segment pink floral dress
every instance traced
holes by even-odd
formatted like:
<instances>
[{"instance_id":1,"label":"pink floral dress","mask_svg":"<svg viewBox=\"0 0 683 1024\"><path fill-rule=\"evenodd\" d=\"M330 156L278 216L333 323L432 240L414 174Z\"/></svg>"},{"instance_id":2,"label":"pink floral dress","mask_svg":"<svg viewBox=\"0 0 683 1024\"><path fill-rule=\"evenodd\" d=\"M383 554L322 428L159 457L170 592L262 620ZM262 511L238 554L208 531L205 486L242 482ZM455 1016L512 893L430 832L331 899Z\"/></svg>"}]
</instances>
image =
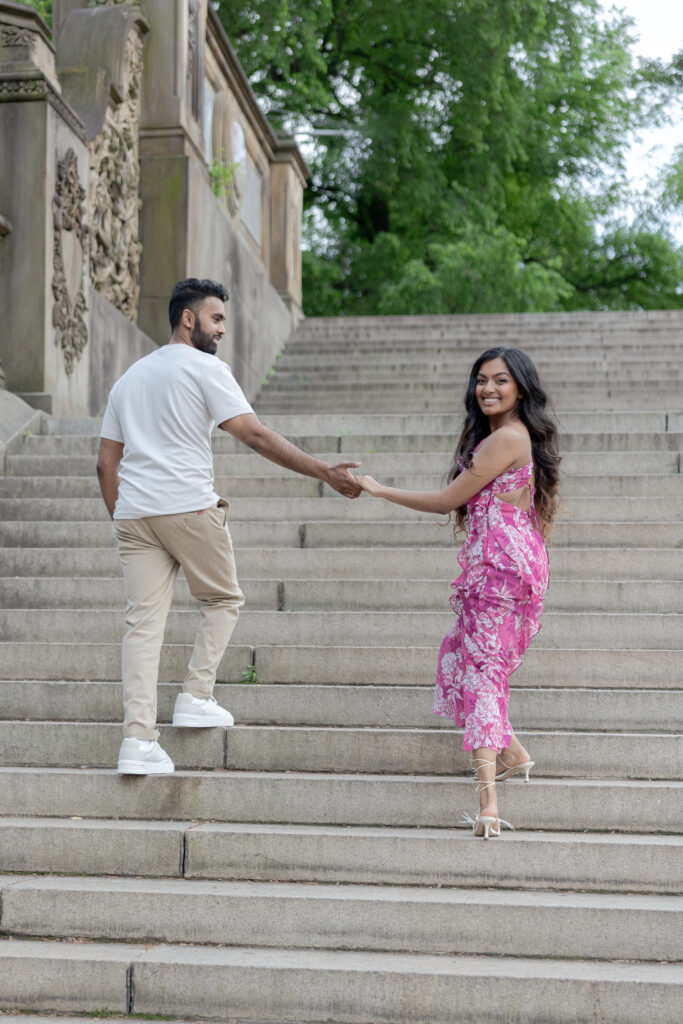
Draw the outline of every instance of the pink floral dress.
<instances>
[{"instance_id":1,"label":"pink floral dress","mask_svg":"<svg viewBox=\"0 0 683 1024\"><path fill-rule=\"evenodd\" d=\"M452 592L450 602L456 616L455 624L444 639L439 652L434 709L434 713L452 718L457 726L464 727L463 749L489 748L499 752L510 744L513 729L508 721L509 677L519 666L524 652L538 631L549 579L548 555L534 507L533 461L525 466L500 474L467 502L468 534L458 557L463 572L451 585ZM528 484L530 491L530 512L500 500L495 495L516 491Z\"/></svg>"}]
</instances>

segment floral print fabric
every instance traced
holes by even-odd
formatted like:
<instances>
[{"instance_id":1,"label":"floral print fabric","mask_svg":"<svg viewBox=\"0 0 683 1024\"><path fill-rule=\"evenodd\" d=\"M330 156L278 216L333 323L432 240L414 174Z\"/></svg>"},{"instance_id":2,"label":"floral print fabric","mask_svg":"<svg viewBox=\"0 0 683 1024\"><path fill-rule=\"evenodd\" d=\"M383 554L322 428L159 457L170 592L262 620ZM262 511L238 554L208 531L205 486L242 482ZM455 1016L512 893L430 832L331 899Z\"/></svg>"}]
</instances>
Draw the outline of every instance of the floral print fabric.
<instances>
[{"instance_id":1,"label":"floral print fabric","mask_svg":"<svg viewBox=\"0 0 683 1024\"><path fill-rule=\"evenodd\" d=\"M456 725L464 728L463 750L487 748L500 752L510 744L513 729L508 721L509 677L519 666L524 652L538 631L549 579L548 556L534 508L533 465L532 461L526 466L501 474L467 502L467 537L457 558L463 571L451 585L451 604L456 616L454 625L442 642L438 660L434 712L453 719ZM498 499L495 495L515 491L529 484L531 507L529 512Z\"/></svg>"}]
</instances>

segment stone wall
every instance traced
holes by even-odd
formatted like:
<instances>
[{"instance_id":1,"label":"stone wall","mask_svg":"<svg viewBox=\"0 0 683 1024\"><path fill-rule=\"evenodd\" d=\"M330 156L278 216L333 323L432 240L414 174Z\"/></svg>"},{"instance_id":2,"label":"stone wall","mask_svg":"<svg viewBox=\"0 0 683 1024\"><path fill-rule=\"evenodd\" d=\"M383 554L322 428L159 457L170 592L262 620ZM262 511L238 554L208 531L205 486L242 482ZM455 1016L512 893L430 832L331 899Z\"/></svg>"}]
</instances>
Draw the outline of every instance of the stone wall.
<instances>
[{"instance_id":1,"label":"stone wall","mask_svg":"<svg viewBox=\"0 0 683 1024\"><path fill-rule=\"evenodd\" d=\"M112 383L134 359L168 340L167 300L175 282L190 275L223 281L230 292L228 331L218 355L230 363L248 395L252 397L302 313L299 240L303 189L308 171L292 139L277 135L264 117L215 13L205 0L55 0L53 37L33 10L10 0L0 0L0 215L4 236L0 242L0 301L7 312L0 347L6 386L35 406L58 415L98 413Z\"/></svg>"},{"instance_id":2,"label":"stone wall","mask_svg":"<svg viewBox=\"0 0 683 1024\"><path fill-rule=\"evenodd\" d=\"M230 294L227 332L218 354L230 364L247 394L253 398L276 355L302 315L299 239L303 189L308 170L291 138L279 138L264 116L217 17L205 0L182 0L173 6L165 0L145 0L145 10L152 26L145 62L141 132L141 189L142 289L138 322L156 340L168 334L167 310L169 293L176 280L189 276L208 277L224 282ZM280 190L273 191L273 178L289 180L290 212L279 207ZM173 34L170 8L183 31ZM298 222L291 222L292 205L298 212Z\"/></svg>"}]
</instances>

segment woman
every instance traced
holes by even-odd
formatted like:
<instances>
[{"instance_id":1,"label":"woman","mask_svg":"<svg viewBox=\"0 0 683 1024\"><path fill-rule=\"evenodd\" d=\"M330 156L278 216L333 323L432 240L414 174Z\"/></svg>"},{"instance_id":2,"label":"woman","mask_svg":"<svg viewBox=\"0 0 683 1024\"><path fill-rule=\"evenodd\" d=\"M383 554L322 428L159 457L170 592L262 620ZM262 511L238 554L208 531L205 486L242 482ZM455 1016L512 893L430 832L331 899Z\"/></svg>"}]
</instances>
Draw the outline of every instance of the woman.
<instances>
[{"instance_id":1,"label":"woman","mask_svg":"<svg viewBox=\"0 0 683 1024\"><path fill-rule=\"evenodd\" d=\"M549 575L545 536L555 511L559 472L556 427L546 411L547 399L531 359L519 349L498 347L482 353L472 368L465 399L466 416L446 488L438 491L418 492L382 486L370 476L358 476L358 483L370 494L422 512L456 513L456 528L467 526L467 536L458 558L463 571L452 585L451 603L457 620L440 647L434 713L450 717L464 729L464 749L473 751L473 764L479 785L480 810L476 821L466 816L476 836L499 836L500 830L495 783L524 770L527 780L533 763L508 722L509 675L516 670L532 637L538 632Z\"/></svg>"}]
</instances>

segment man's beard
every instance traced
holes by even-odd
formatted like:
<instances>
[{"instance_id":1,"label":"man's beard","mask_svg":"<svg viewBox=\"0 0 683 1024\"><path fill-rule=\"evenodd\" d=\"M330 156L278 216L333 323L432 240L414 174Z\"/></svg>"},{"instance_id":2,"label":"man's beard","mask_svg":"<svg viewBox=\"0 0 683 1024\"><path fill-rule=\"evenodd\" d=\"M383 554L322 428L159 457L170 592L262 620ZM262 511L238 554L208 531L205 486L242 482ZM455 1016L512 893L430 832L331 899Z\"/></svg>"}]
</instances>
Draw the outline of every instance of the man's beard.
<instances>
[{"instance_id":1,"label":"man's beard","mask_svg":"<svg viewBox=\"0 0 683 1024\"><path fill-rule=\"evenodd\" d=\"M216 354L218 346L213 333L202 331L197 322L192 329L190 339L194 347L201 351L211 354Z\"/></svg>"}]
</instances>

